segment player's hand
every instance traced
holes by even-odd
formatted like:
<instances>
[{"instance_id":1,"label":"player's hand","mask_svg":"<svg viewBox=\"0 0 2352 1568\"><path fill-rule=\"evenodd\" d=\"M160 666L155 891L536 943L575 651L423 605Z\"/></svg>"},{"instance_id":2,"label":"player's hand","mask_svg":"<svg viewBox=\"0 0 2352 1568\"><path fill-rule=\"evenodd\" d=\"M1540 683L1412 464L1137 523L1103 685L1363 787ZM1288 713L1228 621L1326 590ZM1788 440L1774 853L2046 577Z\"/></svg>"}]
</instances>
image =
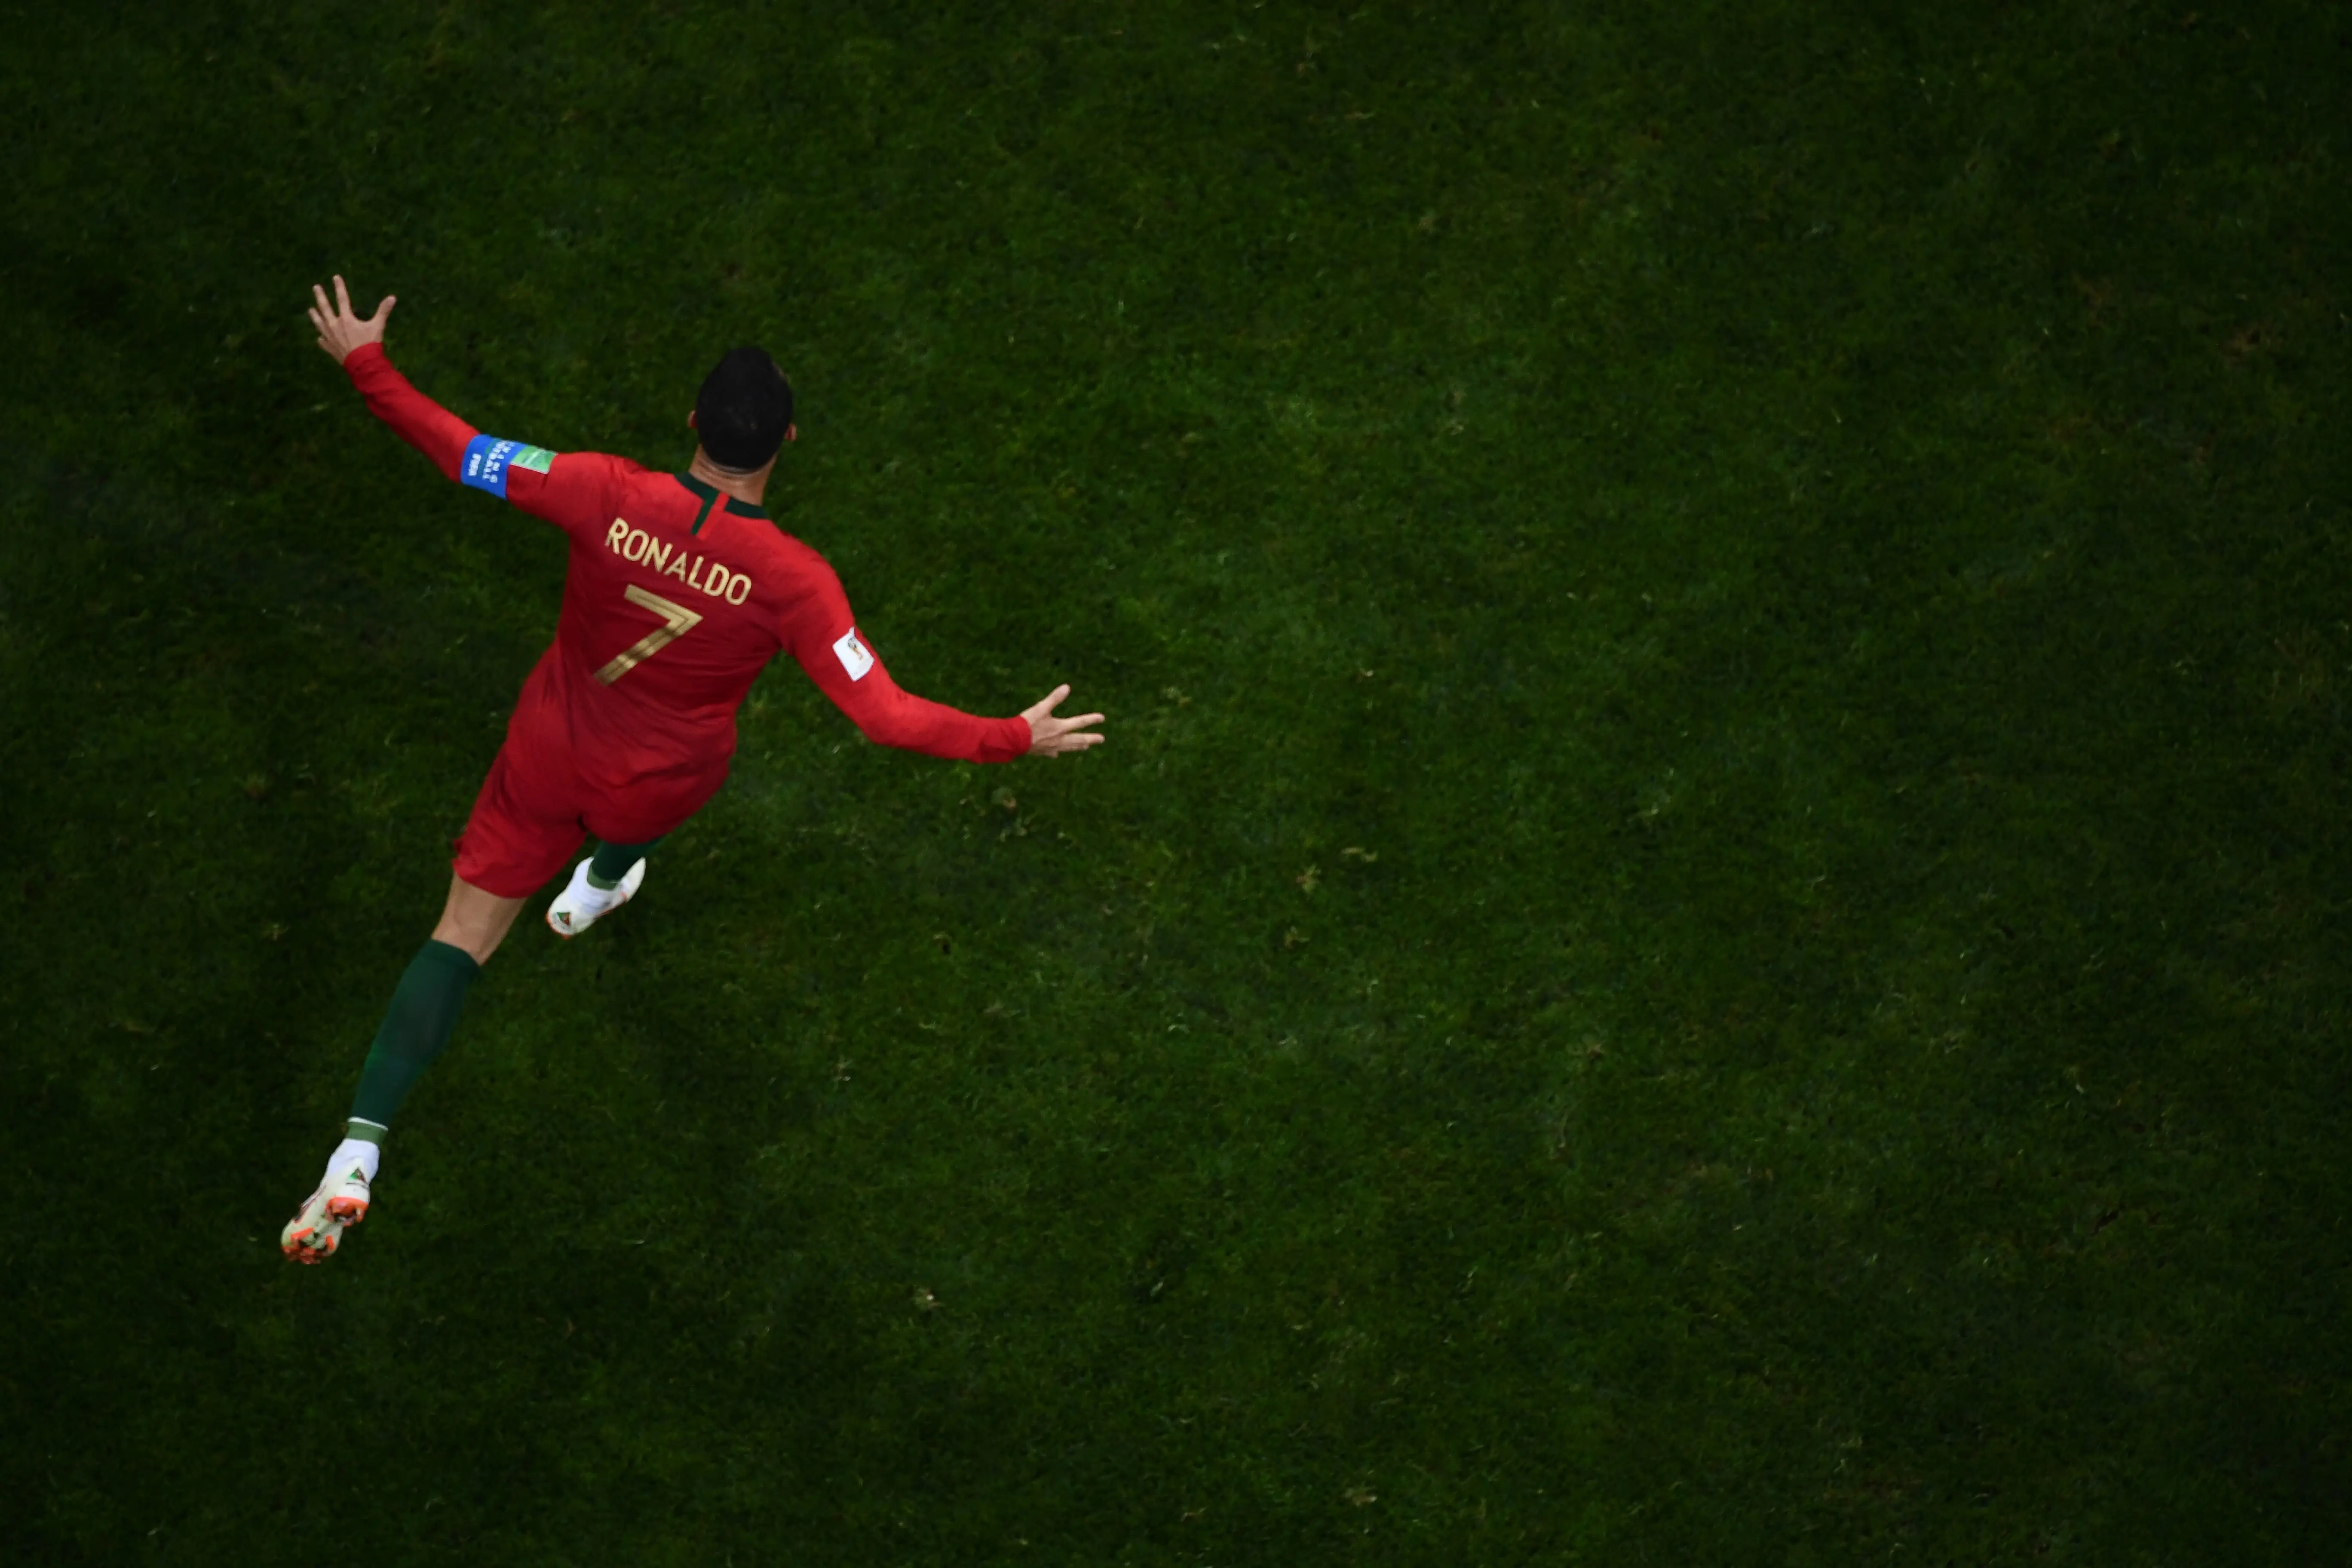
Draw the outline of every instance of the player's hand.
<instances>
[{"instance_id":1,"label":"player's hand","mask_svg":"<svg viewBox=\"0 0 2352 1568\"><path fill-rule=\"evenodd\" d=\"M1029 755L1051 757L1081 751L1101 743L1105 737L1087 728L1103 722L1104 715L1096 713L1071 718L1055 718L1053 710L1070 694L1070 687L1065 683L1021 714L1030 726L1032 740Z\"/></svg>"},{"instance_id":2,"label":"player's hand","mask_svg":"<svg viewBox=\"0 0 2352 1568\"><path fill-rule=\"evenodd\" d=\"M390 312L397 297L386 295L372 317L361 318L352 306L344 279L339 274L333 278L335 298L331 305L323 288L313 285L314 302L308 314L318 333L318 345L340 364L360 347L383 341Z\"/></svg>"}]
</instances>

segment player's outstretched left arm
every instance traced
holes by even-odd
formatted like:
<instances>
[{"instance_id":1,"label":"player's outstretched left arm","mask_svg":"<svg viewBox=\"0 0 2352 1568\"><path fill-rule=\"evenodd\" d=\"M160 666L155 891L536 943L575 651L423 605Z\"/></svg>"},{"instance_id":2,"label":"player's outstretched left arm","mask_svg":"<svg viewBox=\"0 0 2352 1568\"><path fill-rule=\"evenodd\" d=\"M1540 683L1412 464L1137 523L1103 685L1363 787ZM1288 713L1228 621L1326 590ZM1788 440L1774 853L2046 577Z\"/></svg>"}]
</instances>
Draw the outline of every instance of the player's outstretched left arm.
<instances>
[{"instance_id":1,"label":"player's outstretched left arm","mask_svg":"<svg viewBox=\"0 0 2352 1568\"><path fill-rule=\"evenodd\" d=\"M1089 727L1101 723L1105 716L1099 712L1073 717L1055 717L1054 709L1069 696L1071 688L1066 682L1021 714L1030 726L1032 738L1028 755L1048 757L1083 751L1102 742L1106 737Z\"/></svg>"},{"instance_id":2,"label":"player's outstretched left arm","mask_svg":"<svg viewBox=\"0 0 2352 1568\"><path fill-rule=\"evenodd\" d=\"M386 295L372 317L360 317L352 304L344 279L333 277L334 299L315 284L309 317L318 335L318 346L342 365L375 416L437 466L447 479L457 479L466 448L479 432L416 389L388 361L382 347L394 297Z\"/></svg>"},{"instance_id":3,"label":"player's outstretched left arm","mask_svg":"<svg viewBox=\"0 0 2352 1568\"><path fill-rule=\"evenodd\" d=\"M308 313L318 334L318 346L341 365L354 351L368 344L383 342L390 313L396 303L396 296L385 295L372 317L360 318L352 303L345 281L340 274L332 278L335 293L331 304L323 287L313 286L314 301Z\"/></svg>"},{"instance_id":4,"label":"player's outstretched left arm","mask_svg":"<svg viewBox=\"0 0 2352 1568\"><path fill-rule=\"evenodd\" d=\"M489 437L416 389L386 358L383 341L396 297L386 295L372 316L359 316L342 277L333 277L334 298L315 284L309 318L317 334L318 346L342 365L375 416L431 460L446 478L486 491L568 530L604 522L610 515L605 498L616 460L595 453L557 454L527 443Z\"/></svg>"}]
</instances>

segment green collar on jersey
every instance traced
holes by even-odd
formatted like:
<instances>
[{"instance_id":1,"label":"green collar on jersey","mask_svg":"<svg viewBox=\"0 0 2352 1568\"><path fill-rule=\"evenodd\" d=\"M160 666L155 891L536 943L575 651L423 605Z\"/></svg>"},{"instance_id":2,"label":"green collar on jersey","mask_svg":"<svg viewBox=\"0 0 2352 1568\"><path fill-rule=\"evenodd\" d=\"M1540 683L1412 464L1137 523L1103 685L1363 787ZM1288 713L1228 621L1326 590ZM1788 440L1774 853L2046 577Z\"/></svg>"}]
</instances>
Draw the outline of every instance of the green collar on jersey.
<instances>
[{"instance_id":1,"label":"green collar on jersey","mask_svg":"<svg viewBox=\"0 0 2352 1568\"><path fill-rule=\"evenodd\" d=\"M685 472L674 476L684 487L702 500L690 531L697 536L721 493L717 489ZM735 515L761 520L767 520L763 510L733 498L728 498L724 510Z\"/></svg>"}]
</instances>

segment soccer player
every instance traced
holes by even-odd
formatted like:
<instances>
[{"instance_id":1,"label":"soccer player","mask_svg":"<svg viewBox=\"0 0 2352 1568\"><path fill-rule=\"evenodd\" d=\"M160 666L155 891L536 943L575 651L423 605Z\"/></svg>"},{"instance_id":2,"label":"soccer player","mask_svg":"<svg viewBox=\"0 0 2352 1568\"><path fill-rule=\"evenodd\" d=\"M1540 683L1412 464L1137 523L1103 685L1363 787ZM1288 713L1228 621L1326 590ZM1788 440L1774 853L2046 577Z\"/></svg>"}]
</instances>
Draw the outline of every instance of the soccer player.
<instances>
[{"instance_id":1,"label":"soccer player","mask_svg":"<svg viewBox=\"0 0 2352 1568\"><path fill-rule=\"evenodd\" d=\"M703 383L688 420L699 442L686 473L657 473L613 455L562 453L482 435L417 391L391 363L382 344L394 297L362 319L339 276L332 301L317 287L310 314L320 348L342 365L373 413L452 479L510 501L567 531L571 551L556 637L530 675L457 847L449 894L436 926L401 979L364 1064L347 1129L317 1188L280 1236L286 1257L310 1264L332 1256L345 1229L365 1216L385 1131L413 1082L447 1042L467 988L506 935L522 905L592 835L597 842L546 911L558 937L577 937L639 891L648 854L719 789L736 743L735 710L772 656L787 652L871 741L936 756L987 763L1079 752L1100 742L1100 714L1056 718L1066 684L1016 717L983 719L904 692L858 632L839 581L821 555L772 523L759 505L782 443L793 437L792 389L768 353L751 347L729 352Z\"/></svg>"}]
</instances>

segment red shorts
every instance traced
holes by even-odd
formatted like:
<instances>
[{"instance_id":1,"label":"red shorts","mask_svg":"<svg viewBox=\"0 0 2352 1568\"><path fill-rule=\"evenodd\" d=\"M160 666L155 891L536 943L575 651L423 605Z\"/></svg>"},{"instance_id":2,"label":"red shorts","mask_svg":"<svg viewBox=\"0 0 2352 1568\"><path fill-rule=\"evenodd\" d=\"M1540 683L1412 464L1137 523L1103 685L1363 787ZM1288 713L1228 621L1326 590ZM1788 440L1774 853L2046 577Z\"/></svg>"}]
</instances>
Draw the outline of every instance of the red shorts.
<instances>
[{"instance_id":1,"label":"red shorts","mask_svg":"<svg viewBox=\"0 0 2352 1568\"><path fill-rule=\"evenodd\" d=\"M722 785L728 771L724 761L711 768L644 775L617 790L582 777L562 715L532 700L526 691L457 845L454 870L467 883L499 897L526 898L554 877L590 835L611 843L637 844L659 838L683 826Z\"/></svg>"}]
</instances>

